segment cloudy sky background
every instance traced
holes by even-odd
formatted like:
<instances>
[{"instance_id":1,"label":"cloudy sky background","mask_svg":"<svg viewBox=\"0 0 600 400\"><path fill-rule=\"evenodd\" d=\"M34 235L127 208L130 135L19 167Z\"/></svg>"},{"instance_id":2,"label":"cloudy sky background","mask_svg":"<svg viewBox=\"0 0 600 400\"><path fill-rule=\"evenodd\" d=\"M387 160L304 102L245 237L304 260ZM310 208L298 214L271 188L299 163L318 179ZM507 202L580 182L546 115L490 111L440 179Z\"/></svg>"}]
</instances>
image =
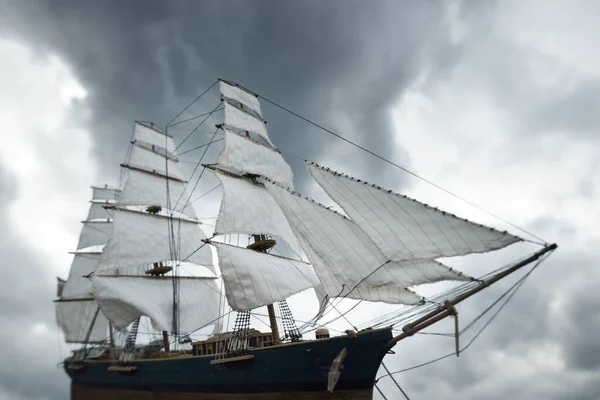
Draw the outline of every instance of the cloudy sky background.
<instances>
[{"instance_id":1,"label":"cloudy sky background","mask_svg":"<svg viewBox=\"0 0 600 400\"><path fill-rule=\"evenodd\" d=\"M65 276L88 203L91 183L115 182L135 120L148 120L163 125L219 76L237 81L531 231L562 246L531 278L507 308L464 355L396 376L412 399L597 399L600 395L600 301L597 295L600 228L600 136L596 133L600 94L600 59L596 44L600 29L595 21L600 9L597 1L492 2L341 2L222 1L218 2L116 1L0 1L0 262L4 275L0 287L0 399L67 399L68 379L56 365L66 353L54 320L53 300L56 275ZM271 138L295 169L297 190L324 199L295 156L307 158L421 199L474 220L517 231L490 216L274 108L265 106ZM385 363L393 370L409 367L453 350L451 338L417 337L399 345ZM499 262L527 249L521 247L502 255L457 262L472 274L488 270L483 260ZM511 282L458 308L463 315L475 315ZM389 399L401 397L387 378L379 383ZM352 314L353 322L378 309L375 305ZM208 141L203 133L193 137L187 148ZM200 112L215 106L209 97L194 110ZM172 133L181 140L188 131L181 129Z\"/></svg>"}]
</instances>

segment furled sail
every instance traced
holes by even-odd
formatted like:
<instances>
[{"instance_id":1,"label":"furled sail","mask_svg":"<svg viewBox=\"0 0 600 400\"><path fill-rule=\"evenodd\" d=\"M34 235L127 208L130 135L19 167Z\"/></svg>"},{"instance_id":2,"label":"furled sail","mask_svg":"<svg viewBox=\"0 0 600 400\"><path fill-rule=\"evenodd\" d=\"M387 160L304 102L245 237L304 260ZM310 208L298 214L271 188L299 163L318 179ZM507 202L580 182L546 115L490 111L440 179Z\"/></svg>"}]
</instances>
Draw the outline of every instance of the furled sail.
<instances>
[{"instance_id":1,"label":"furled sail","mask_svg":"<svg viewBox=\"0 0 600 400\"><path fill-rule=\"evenodd\" d=\"M490 251L499 249L521 240L516 236L465 220L417 201L356 179L337 173L313 163L307 162L307 167L314 178L325 191L369 236L389 259L398 260L412 260L417 259L456 256Z\"/></svg>"},{"instance_id":2,"label":"furled sail","mask_svg":"<svg viewBox=\"0 0 600 400\"><path fill-rule=\"evenodd\" d=\"M201 265L211 269L213 268L212 254L209 247L202 242L207 237L197 223L186 219L169 218L163 215L154 215L146 212L115 208L113 212L113 230L109 240L105 247L101 260L97 268L100 271L173 260L172 248L169 227L172 222L178 260Z\"/></svg>"},{"instance_id":3,"label":"furled sail","mask_svg":"<svg viewBox=\"0 0 600 400\"><path fill-rule=\"evenodd\" d=\"M162 331L170 331L173 323L173 278L169 276L162 277L111 275L94 275L92 279L94 295L104 314L113 324L118 329L125 329L132 321L141 316L146 316L150 318L154 329ZM178 307L180 316L178 329L179 333L187 333L216 322L219 317L219 305L221 295L214 278L179 277L179 298Z\"/></svg>"},{"instance_id":4,"label":"furled sail","mask_svg":"<svg viewBox=\"0 0 600 400\"><path fill-rule=\"evenodd\" d=\"M319 280L312 268L308 263L246 249L221 243L211 242L217 249L222 276L229 305L236 311L253 309L279 301L284 299L318 284Z\"/></svg>"},{"instance_id":5,"label":"furled sail","mask_svg":"<svg viewBox=\"0 0 600 400\"><path fill-rule=\"evenodd\" d=\"M254 183L244 178L216 170L215 173L223 185L223 196L215 228L215 234L262 234L276 236L283 239L297 254L301 254L301 250L296 238L288 222L280 208L271 195L262 184Z\"/></svg>"},{"instance_id":6,"label":"furled sail","mask_svg":"<svg viewBox=\"0 0 600 400\"><path fill-rule=\"evenodd\" d=\"M308 258L311 262L328 295L333 297L344 296L373 301L413 304L421 299L406 288L409 285L449 279L456 280L470 279L433 260L417 260L406 263L394 262L387 258L359 226L346 217L315 202L292 192L271 181L267 180L264 184L281 208L298 237Z\"/></svg>"},{"instance_id":7,"label":"furled sail","mask_svg":"<svg viewBox=\"0 0 600 400\"><path fill-rule=\"evenodd\" d=\"M217 164L240 171L240 172L265 176L293 190L293 174L291 168L277 150L258 143L246 136L235 133L227 129L224 129L226 146L217 158Z\"/></svg>"}]
</instances>

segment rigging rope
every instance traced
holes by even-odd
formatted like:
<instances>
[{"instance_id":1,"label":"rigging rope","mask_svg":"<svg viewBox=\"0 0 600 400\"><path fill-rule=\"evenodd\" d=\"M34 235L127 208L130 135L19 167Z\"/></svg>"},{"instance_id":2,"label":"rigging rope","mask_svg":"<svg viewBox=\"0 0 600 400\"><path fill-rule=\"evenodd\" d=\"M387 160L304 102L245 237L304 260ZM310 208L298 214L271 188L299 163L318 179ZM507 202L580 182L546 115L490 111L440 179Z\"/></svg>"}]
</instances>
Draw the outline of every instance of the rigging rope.
<instances>
[{"instance_id":1,"label":"rigging rope","mask_svg":"<svg viewBox=\"0 0 600 400\"><path fill-rule=\"evenodd\" d=\"M167 127L171 125L174 121L186 111L209 91L218 83L218 80L217 80L211 85L195 99L190 103L181 111L173 118L167 123Z\"/></svg>"},{"instance_id":2,"label":"rigging rope","mask_svg":"<svg viewBox=\"0 0 600 400\"><path fill-rule=\"evenodd\" d=\"M390 375L390 377L394 383L403 395L404 396L406 400L410 400L410 399L406 393L399 384L393 376L394 375ZM386 372L389 374L390 371L389 370L385 364L386 363L382 362L382 365Z\"/></svg>"},{"instance_id":3,"label":"rigging rope","mask_svg":"<svg viewBox=\"0 0 600 400\"><path fill-rule=\"evenodd\" d=\"M204 144L185 151L178 154L178 156L181 156L182 155L190 152L210 145L211 144L210 142L205 144ZM225 139L223 137L212 142L212 144L216 143ZM191 161L185 161L179 160L179 162L194 163L196 162ZM213 134L213 132L210 133Z\"/></svg>"},{"instance_id":4,"label":"rigging rope","mask_svg":"<svg viewBox=\"0 0 600 400\"><path fill-rule=\"evenodd\" d=\"M215 108L210 112L205 117L183 140L173 151L169 156L169 157L187 141L210 117L213 113L217 111L217 110L221 104L221 102L219 102Z\"/></svg>"},{"instance_id":5,"label":"rigging rope","mask_svg":"<svg viewBox=\"0 0 600 400\"><path fill-rule=\"evenodd\" d=\"M500 298L508 295L508 296L496 311L467 344L460 349L460 354L467 350L491 323L511 300L534 270L550 255L546 254L539 259L525 275L509 288L505 292ZM424 363L400 370L388 373L379 377L377 380L378 381L385 377L408 371L432 364L456 354L455 351ZM488 312L492 307L488 307L482 314ZM496 305L499 302L497 301L492 305Z\"/></svg>"},{"instance_id":6,"label":"rigging rope","mask_svg":"<svg viewBox=\"0 0 600 400\"><path fill-rule=\"evenodd\" d=\"M191 176L193 176L202 162L202 161L214 139L218 131L218 127L212 136L210 141L204 149L204 151L197 164L193 171ZM182 208L183 211L190 203L190 200L193 193L201 179L206 168L204 166L188 198ZM184 190L181 193L176 202L175 206L176 208L189 184L189 181L185 186Z\"/></svg>"},{"instance_id":7,"label":"rigging rope","mask_svg":"<svg viewBox=\"0 0 600 400\"><path fill-rule=\"evenodd\" d=\"M171 128L172 128L178 125L203 117L210 114L215 111L213 111L212 112L208 112L189 118L178 122L173 124L167 125ZM220 108L220 109L215 110L218 111L219 111L223 109L224 108Z\"/></svg>"},{"instance_id":8,"label":"rigging rope","mask_svg":"<svg viewBox=\"0 0 600 400\"><path fill-rule=\"evenodd\" d=\"M338 138L363 151L419 179L456 198L494 217L520 231L529 235L542 242L542 243L533 242L533 243L544 245L549 243L545 240L529 231L516 225L494 213L462 197L447 189L392 161L338 134L310 120L287 108L259 94L255 94L260 98L277 107L314 126Z\"/></svg>"},{"instance_id":9,"label":"rigging rope","mask_svg":"<svg viewBox=\"0 0 600 400\"><path fill-rule=\"evenodd\" d=\"M387 398L378 386L375 384L374 386L375 388L383 398L384 400L388 400Z\"/></svg>"}]
</instances>

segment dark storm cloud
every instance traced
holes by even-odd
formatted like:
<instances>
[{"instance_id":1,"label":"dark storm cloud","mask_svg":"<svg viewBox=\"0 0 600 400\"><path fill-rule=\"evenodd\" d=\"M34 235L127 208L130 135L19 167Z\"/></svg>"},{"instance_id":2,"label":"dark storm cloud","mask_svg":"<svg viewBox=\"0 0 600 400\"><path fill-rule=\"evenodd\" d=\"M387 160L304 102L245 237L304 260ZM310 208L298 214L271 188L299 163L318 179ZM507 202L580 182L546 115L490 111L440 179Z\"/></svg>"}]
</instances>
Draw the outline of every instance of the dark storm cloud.
<instances>
[{"instance_id":1,"label":"dark storm cloud","mask_svg":"<svg viewBox=\"0 0 600 400\"><path fill-rule=\"evenodd\" d=\"M174 2L80 2L79 1L11 3L17 8L21 23L8 21L35 43L58 53L72 65L82 84L89 90L94 122L92 129L99 147L100 159L115 167L123 159L124 149L134 120L150 120L163 125L191 99L218 77L234 80L318 122L399 163L408 164L404 151L393 144L388 111L405 86L415 77L427 52L435 53L445 46L446 23L442 4L386 2L280 2L276 1ZM354 170L364 177L376 177L377 182L397 187L405 175L273 107L265 107L269 122L270 134L277 145L303 158L341 160L351 157ZM289 159L295 169L300 170L300 161ZM324 152L334 145L337 151L331 155ZM207 139L200 134L197 141Z\"/></svg>"}]
</instances>

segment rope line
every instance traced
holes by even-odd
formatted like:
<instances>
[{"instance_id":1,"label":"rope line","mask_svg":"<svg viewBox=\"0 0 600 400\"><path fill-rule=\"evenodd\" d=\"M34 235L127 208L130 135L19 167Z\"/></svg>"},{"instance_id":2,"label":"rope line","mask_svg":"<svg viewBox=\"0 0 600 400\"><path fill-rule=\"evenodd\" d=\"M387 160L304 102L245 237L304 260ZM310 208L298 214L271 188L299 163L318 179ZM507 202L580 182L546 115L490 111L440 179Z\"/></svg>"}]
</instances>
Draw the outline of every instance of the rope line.
<instances>
[{"instance_id":1,"label":"rope line","mask_svg":"<svg viewBox=\"0 0 600 400\"><path fill-rule=\"evenodd\" d=\"M546 254L539 259L526 274L522 277L506 291L501 297L508 296L496 311L467 344L460 349L461 354L462 353L467 350L474 342L493 321L504 308L512 299L514 296L523 285L526 280L531 274L550 254ZM429 365L449 357L455 355L455 351L424 363L400 370L388 373L379 377L377 380L378 381L385 377L412 370ZM484 311L485 314L489 309ZM497 300L494 305L498 303Z\"/></svg>"},{"instance_id":2,"label":"rope line","mask_svg":"<svg viewBox=\"0 0 600 400\"><path fill-rule=\"evenodd\" d=\"M411 175L464 202L494 217L520 231L542 242L537 244L544 245L549 243L537 235L516 225L494 213L441 186L398 164L368 149L363 146L352 141L310 120L287 108L261 95L257 94L258 97L308 123L320 129L373 156Z\"/></svg>"},{"instance_id":3,"label":"rope line","mask_svg":"<svg viewBox=\"0 0 600 400\"><path fill-rule=\"evenodd\" d=\"M211 85L195 99L190 103L181 111L167 123L167 127L169 126L195 103L201 98L209 91L218 83L218 80L217 80Z\"/></svg>"}]
</instances>

